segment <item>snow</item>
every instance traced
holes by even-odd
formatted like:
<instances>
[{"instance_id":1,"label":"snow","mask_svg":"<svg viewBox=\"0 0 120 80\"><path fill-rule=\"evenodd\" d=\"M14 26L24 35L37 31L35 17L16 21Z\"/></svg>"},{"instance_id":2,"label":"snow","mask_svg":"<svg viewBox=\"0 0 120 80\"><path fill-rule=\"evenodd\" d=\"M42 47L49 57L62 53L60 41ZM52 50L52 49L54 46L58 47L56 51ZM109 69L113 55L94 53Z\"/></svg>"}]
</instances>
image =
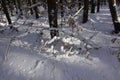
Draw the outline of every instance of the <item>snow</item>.
<instances>
[{"instance_id":1,"label":"snow","mask_svg":"<svg viewBox=\"0 0 120 80\"><path fill-rule=\"evenodd\" d=\"M79 24L79 18L76 20L77 28L83 30L77 30L75 27L74 32L74 33L71 37L71 32L69 27L61 29L59 30L64 32L60 32L61 37L55 37L52 39L50 39L49 30L45 30L42 35L40 32L43 26L45 26L45 28L48 28L48 22L45 22L45 20L44 16L37 20L32 19L28 20L23 25L24 21L20 19L16 24L17 25L18 25L19 32L12 32L7 29L4 33L0 33L0 80L89 80L119 80L120 78L120 63L117 56L117 53L113 54L113 52L119 51L120 47L120 39L119 35L110 34L114 29L108 7L102 7L101 11L100 13L92 14L89 15L90 17L88 22L84 24ZM5 56L7 57L7 60L4 60ZM32 23L32 25L28 25ZM45 16L46 18L46 13ZM86 46L87 43L87 48Z\"/></svg>"}]
</instances>

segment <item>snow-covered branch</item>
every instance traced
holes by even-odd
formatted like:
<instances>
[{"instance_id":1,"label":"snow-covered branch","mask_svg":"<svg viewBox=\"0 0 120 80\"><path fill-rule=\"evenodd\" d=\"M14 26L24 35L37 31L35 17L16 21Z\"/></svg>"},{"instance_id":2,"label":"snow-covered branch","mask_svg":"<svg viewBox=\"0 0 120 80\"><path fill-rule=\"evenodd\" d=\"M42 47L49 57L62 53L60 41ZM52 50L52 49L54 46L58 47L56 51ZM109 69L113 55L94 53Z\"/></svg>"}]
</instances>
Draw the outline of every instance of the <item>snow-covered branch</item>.
<instances>
[{"instance_id":1,"label":"snow-covered branch","mask_svg":"<svg viewBox=\"0 0 120 80\"><path fill-rule=\"evenodd\" d=\"M25 6L27 5L23 6L23 9L28 9L38 6L42 5L42 3L40 1L39 3L33 4L30 6Z\"/></svg>"},{"instance_id":2,"label":"snow-covered branch","mask_svg":"<svg viewBox=\"0 0 120 80\"><path fill-rule=\"evenodd\" d=\"M72 16L75 17L83 10L84 6L83 6Z\"/></svg>"}]
</instances>

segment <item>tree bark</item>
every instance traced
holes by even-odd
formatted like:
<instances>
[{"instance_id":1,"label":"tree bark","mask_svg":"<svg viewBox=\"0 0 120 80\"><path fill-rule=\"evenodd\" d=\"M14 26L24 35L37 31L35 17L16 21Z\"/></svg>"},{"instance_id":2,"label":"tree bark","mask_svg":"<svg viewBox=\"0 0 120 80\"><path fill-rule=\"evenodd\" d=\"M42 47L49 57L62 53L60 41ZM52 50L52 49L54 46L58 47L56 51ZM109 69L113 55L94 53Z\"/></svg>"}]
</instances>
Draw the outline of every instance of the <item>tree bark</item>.
<instances>
[{"instance_id":1,"label":"tree bark","mask_svg":"<svg viewBox=\"0 0 120 80\"><path fill-rule=\"evenodd\" d=\"M1 0L1 6L2 4L4 14L5 14L9 24L13 24L12 23L8 10L6 6L6 4L5 0ZM12 28L12 26L9 27Z\"/></svg>"},{"instance_id":2,"label":"tree bark","mask_svg":"<svg viewBox=\"0 0 120 80\"><path fill-rule=\"evenodd\" d=\"M57 28L58 27L57 18L57 11L56 4L56 0L47 0L48 8L48 14L49 20L49 24L51 28ZM55 36L59 36L59 34L58 30L50 30L51 38L53 38Z\"/></svg>"},{"instance_id":3,"label":"tree bark","mask_svg":"<svg viewBox=\"0 0 120 80\"><path fill-rule=\"evenodd\" d=\"M97 0L97 12L101 11L100 10L100 1L102 0Z\"/></svg>"},{"instance_id":4,"label":"tree bark","mask_svg":"<svg viewBox=\"0 0 120 80\"><path fill-rule=\"evenodd\" d=\"M91 13L95 13L95 5L96 5L94 0L91 0Z\"/></svg>"},{"instance_id":5,"label":"tree bark","mask_svg":"<svg viewBox=\"0 0 120 80\"><path fill-rule=\"evenodd\" d=\"M83 21L81 22L86 23L88 20L88 16L89 4L89 0L84 0L84 6L83 17Z\"/></svg>"},{"instance_id":6,"label":"tree bark","mask_svg":"<svg viewBox=\"0 0 120 80\"><path fill-rule=\"evenodd\" d=\"M37 6L34 7L34 8L36 19L40 18L39 17ZM38 3L36 1L38 0L33 0L33 4L34 4Z\"/></svg>"},{"instance_id":7,"label":"tree bark","mask_svg":"<svg viewBox=\"0 0 120 80\"><path fill-rule=\"evenodd\" d=\"M17 0L17 4L19 9L20 15L23 15L22 8L21 9L22 4L21 6L21 0Z\"/></svg>"},{"instance_id":8,"label":"tree bark","mask_svg":"<svg viewBox=\"0 0 120 80\"><path fill-rule=\"evenodd\" d=\"M31 6L32 4L31 0L28 0L28 5ZM33 14L33 10L34 9L30 8L31 16Z\"/></svg>"},{"instance_id":9,"label":"tree bark","mask_svg":"<svg viewBox=\"0 0 120 80\"><path fill-rule=\"evenodd\" d=\"M78 0L79 4L79 10L81 7L81 2L80 1L82 0Z\"/></svg>"},{"instance_id":10,"label":"tree bark","mask_svg":"<svg viewBox=\"0 0 120 80\"><path fill-rule=\"evenodd\" d=\"M63 0L60 0L60 4L61 10L61 17L64 17L64 11L63 4Z\"/></svg>"},{"instance_id":11,"label":"tree bark","mask_svg":"<svg viewBox=\"0 0 120 80\"><path fill-rule=\"evenodd\" d=\"M112 20L114 25L115 31L115 33L119 33L120 31L120 21L118 19L116 8L116 0L108 0L110 10L112 18Z\"/></svg>"}]
</instances>

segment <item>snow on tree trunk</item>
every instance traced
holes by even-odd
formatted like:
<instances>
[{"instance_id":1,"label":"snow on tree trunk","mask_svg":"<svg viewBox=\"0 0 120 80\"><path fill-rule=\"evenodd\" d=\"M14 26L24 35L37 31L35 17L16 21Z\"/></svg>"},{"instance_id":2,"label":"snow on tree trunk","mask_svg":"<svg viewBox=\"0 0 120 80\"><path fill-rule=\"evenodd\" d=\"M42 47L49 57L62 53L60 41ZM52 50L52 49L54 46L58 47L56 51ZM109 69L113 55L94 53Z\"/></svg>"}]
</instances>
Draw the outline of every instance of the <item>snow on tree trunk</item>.
<instances>
[{"instance_id":1,"label":"snow on tree trunk","mask_svg":"<svg viewBox=\"0 0 120 80\"><path fill-rule=\"evenodd\" d=\"M64 9L63 4L63 0L60 0L60 4L61 10L61 17L64 17Z\"/></svg>"},{"instance_id":2,"label":"snow on tree trunk","mask_svg":"<svg viewBox=\"0 0 120 80\"><path fill-rule=\"evenodd\" d=\"M36 19L40 18L39 17L37 6L34 7L34 8ZM37 2L37 0L33 0L33 4L36 4Z\"/></svg>"},{"instance_id":3,"label":"snow on tree trunk","mask_svg":"<svg viewBox=\"0 0 120 80\"><path fill-rule=\"evenodd\" d=\"M0 4L2 5L4 14L5 14L9 24L13 24L12 23L8 10L6 6L6 4L5 0L1 0L2 3ZM12 26L9 27L12 28Z\"/></svg>"},{"instance_id":4,"label":"snow on tree trunk","mask_svg":"<svg viewBox=\"0 0 120 80\"><path fill-rule=\"evenodd\" d=\"M22 15L23 14L22 10L21 6L22 8L21 4L22 6L21 1L22 0L17 0L17 4L19 9L20 14Z\"/></svg>"},{"instance_id":5,"label":"snow on tree trunk","mask_svg":"<svg viewBox=\"0 0 120 80\"><path fill-rule=\"evenodd\" d=\"M108 0L110 10L112 18L112 20L114 25L115 31L115 33L119 33L120 31L120 21L118 19L116 8L116 0Z\"/></svg>"},{"instance_id":6,"label":"snow on tree trunk","mask_svg":"<svg viewBox=\"0 0 120 80\"><path fill-rule=\"evenodd\" d=\"M57 28L58 27L57 18L57 11L56 4L56 0L47 0L48 8L48 14L49 20L49 24L51 28ZM51 38L53 38L55 36L59 36L59 34L58 30L51 30L50 33L51 34Z\"/></svg>"}]
</instances>

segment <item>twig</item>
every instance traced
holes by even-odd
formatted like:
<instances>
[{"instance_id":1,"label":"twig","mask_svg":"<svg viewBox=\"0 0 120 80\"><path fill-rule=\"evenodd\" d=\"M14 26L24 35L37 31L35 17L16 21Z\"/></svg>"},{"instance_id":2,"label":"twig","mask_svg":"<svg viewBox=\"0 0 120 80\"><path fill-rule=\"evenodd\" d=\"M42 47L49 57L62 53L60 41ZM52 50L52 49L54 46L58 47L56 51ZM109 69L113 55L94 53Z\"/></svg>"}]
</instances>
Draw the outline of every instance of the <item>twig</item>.
<instances>
[{"instance_id":1,"label":"twig","mask_svg":"<svg viewBox=\"0 0 120 80\"><path fill-rule=\"evenodd\" d=\"M72 16L75 17L83 10L84 6L83 6Z\"/></svg>"},{"instance_id":2,"label":"twig","mask_svg":"<svg viewBox=\"0 0 120 80\"><path fill-rule=\"evenodd\" d=\"M34 4L30 6L23 6L23 9L30 9L34 7L42 5L43 4L39 2L39 3Z\"/></svg>"},{"instance_id":3,"label":"twig","mask_svg":"<svg viewBox=\"0 0 120 80\"><path fill-rule=\"evenodd\" d=\"M13 40L13 39L12 37L9 41L9 43L7 47L4 59L4 61L7 61L8 59L7 55L8 55L11 43Z\"/></svg>"}]
</instances>

